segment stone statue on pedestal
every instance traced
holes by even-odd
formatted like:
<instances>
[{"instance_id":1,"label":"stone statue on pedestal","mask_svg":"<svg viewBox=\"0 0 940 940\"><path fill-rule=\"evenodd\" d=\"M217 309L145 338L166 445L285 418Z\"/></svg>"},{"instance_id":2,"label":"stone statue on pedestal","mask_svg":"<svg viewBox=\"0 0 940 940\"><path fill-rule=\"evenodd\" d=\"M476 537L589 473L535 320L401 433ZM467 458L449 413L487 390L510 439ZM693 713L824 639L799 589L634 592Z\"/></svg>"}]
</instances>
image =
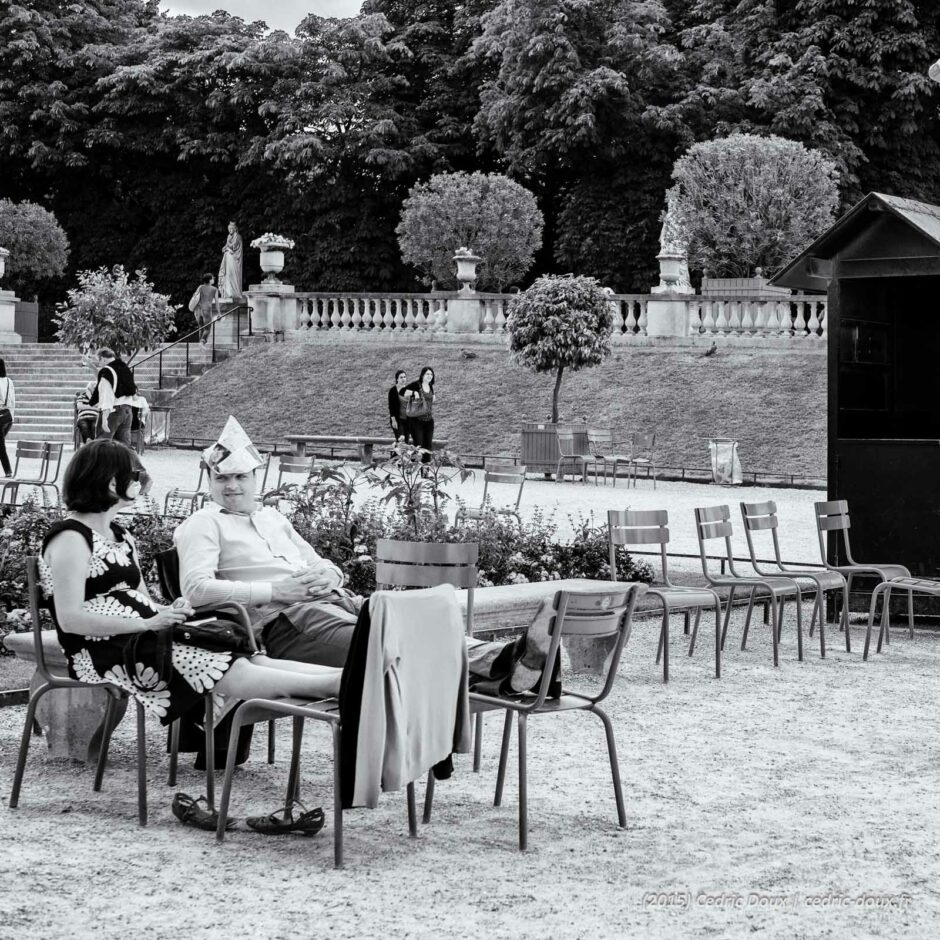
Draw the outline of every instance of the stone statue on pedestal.
<instances>
[{"instance_id":1,"label":"stone statue on pedestal","mask_svg":"<svg viewBox=\"0 0 940 940\"><path fill-rule=\"evenodd\" d=\"M693 295L694 291L691 285L687 255L688 237L679 220L676 208L677 194L674 188L666 193L666 206L662 215L662 227L660 235L660 252L657 257L660 263L660 284L652 289L653 294L667 292Z\"/></svg>"},{"instance_id":2,"label":"stone statue on pedestal","mask_svg":"<svg viewBox=\"0 0 940 940\"><path fill-rule=\"evenodd\" d=\"M228 235L223 250L223 256L218 279L218 291L220 299L242 300L244 296L243 287L243 245L234 220L228 224Z\"/></svg>"}]
</instances>

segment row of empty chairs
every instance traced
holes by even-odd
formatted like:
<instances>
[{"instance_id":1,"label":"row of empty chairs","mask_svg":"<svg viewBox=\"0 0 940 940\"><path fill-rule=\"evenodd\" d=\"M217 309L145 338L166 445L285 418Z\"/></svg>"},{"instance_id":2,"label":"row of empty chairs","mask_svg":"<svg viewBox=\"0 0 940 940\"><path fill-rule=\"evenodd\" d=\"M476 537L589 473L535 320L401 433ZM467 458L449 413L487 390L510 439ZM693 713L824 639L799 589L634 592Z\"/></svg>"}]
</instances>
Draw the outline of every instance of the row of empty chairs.
<instances>
[{"instance_id":1,"label":"row of empty chairs","mask_svg":"<svg viewBox=\"0 0 940 940\"><path fill-rule=\"evenodd\" d=\"M656 469L654 457L656 433L634 433L628 442L614 442L612 431L605 429L587 429L588 452L578 450L576 431L559 429L557 433L559 456L556 472L556 482L563 481L566 465L569 473L580 472L582 481L586 483L589 466L593 468L595 485L597 484L598 468L603 471L605 485L609 469L615 487L620 467L626 468L627 485L632 481L635 488L638 470L645 470L648 477L652 475L654 490L656 486ZM616 446L629 442L630 448L627 453L617 453Z\"/></svg>"}]
</instances>

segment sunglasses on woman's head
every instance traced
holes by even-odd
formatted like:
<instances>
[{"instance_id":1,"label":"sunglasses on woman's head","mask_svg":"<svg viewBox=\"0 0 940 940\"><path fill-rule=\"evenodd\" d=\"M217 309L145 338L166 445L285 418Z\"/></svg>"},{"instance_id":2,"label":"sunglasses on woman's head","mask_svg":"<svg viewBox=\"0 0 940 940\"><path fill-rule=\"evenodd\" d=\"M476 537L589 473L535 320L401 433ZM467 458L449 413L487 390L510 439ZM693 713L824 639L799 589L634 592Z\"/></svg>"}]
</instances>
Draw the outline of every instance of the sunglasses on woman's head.
<instances>
[{"instance_id":1,"label":"sunglasses on woman's head","mask_svg":"<svg viewBox=\"0 0 940 940\"><path fill-rule=\"evenodd\" d=\"M130 482L141 482L141 478L144 472L143 470L138 469L130 471Z\"/></svg>"}]
</instances>

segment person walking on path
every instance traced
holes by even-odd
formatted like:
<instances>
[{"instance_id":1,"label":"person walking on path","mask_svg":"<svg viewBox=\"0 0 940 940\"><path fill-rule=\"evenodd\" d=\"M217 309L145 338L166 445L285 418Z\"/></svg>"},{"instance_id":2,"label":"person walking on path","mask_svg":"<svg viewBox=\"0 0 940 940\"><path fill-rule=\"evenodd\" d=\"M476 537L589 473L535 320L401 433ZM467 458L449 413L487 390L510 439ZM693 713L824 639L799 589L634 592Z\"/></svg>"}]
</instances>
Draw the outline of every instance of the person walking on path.
<instances>
[{"instance_id":1,"label":"person walking on path","mask_svg":"<svg viewBox=\"0 0 940 940\"><path fill-rule=\"evenodd\" d=\"M133 374L128 366L108 347L99 348L97 357L99 369L97 375L97 385L90 404L98 406L100 413L99 438L113 439L130 447L131 441L132 412L133 400L137 393L137 389Z\"/></svg>"},{"instance_id":2,"label":"person walking on path","mask_svg":"<svg viewBox=\"0 0 940 940\"><path fill-rule=\"evenodd\" d=\"M213 285L213 278L212 274L205 274L197 291L196 304L193 310L199 332L200 343L207 344L210 332L210 324L213 318L213 308L217 317L220 313L218 289Z\"/></svg>"},{"instance_id":3,"label":"person walking on path","mask_svg":"<svg viewBox=\"0 0 940 940\"><path fill-rule=\"evenodd\" d=\"M398 370L395 375L395 384L388 389L388 399L389 422L396 441L402 440L406 443L410 443L410 431L407 418L404 413L404 409L402 404L401 393L405 387L405 380L406 374L404 370Z\"/></svg>"},{"instance_id":4,"label":"person walking on path","mask_svg":"<svg viewBox=\"0 0 940 940\"><path fill-rule=\"evenodd\" d=\"M408 422L413 444L429 451L423 458L424 464L429 462L432 448L434 427L433 406L435 400L434 385L434 370L430 367L426 366L421 369L418 380L405 386L402 397L409 401L408 412Z\"/></svg>"},{"instance_id":5,"label":"person walking on path","mask_svg":"<svg viewBox=\"0 0 940 940\"><path fill-rule=\"evenodd\" d=\"M0 358L0 464L6 477L10 477L12 473L11 466L6 448L6 437L14 421L15 409L15 390L11 379L7 377L4 359Z\"/></svg>"}]
</instances>

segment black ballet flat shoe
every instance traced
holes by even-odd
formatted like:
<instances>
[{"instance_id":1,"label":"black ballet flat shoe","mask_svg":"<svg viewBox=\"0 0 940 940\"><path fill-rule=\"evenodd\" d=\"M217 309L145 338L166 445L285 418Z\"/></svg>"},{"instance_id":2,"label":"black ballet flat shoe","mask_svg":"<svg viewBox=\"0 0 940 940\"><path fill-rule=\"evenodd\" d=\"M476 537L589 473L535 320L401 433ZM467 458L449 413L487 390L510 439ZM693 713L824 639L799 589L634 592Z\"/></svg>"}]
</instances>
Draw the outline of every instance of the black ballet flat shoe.
<instances>
[{"instance_id":1,"label":"black ballet flat shoe","mask_svg":"<svg viewBox=\"0 0 940 940\"><path fill-rule=\"evenodd\" d=\"M173 800L171 809L174 815L182 824L208 831L216 831L218 824L218 813L208 808L208 803L205 797L201 796L195 800L185 793L177 793ZM226 822L226 831L232 831L235 827L235 821L229 817Z\"/></svg>"},{"instance_id":2,"label":"black ballet flat shoe","mask_svg":"<svg viewBox=\"0 0 940 940\"><path fill-rule=\"evenodd\" d=\"M295 802L266 816L250 817L246 819L246 825L254 831L268 835L278 835L296 832L304 836L315 836L323 827L325 818L322 808L318 807L312 810L307 811L301 802ZM294 810L295 805L301 809L300 815L294 816Z\"/></svg>"}]
</instances>

